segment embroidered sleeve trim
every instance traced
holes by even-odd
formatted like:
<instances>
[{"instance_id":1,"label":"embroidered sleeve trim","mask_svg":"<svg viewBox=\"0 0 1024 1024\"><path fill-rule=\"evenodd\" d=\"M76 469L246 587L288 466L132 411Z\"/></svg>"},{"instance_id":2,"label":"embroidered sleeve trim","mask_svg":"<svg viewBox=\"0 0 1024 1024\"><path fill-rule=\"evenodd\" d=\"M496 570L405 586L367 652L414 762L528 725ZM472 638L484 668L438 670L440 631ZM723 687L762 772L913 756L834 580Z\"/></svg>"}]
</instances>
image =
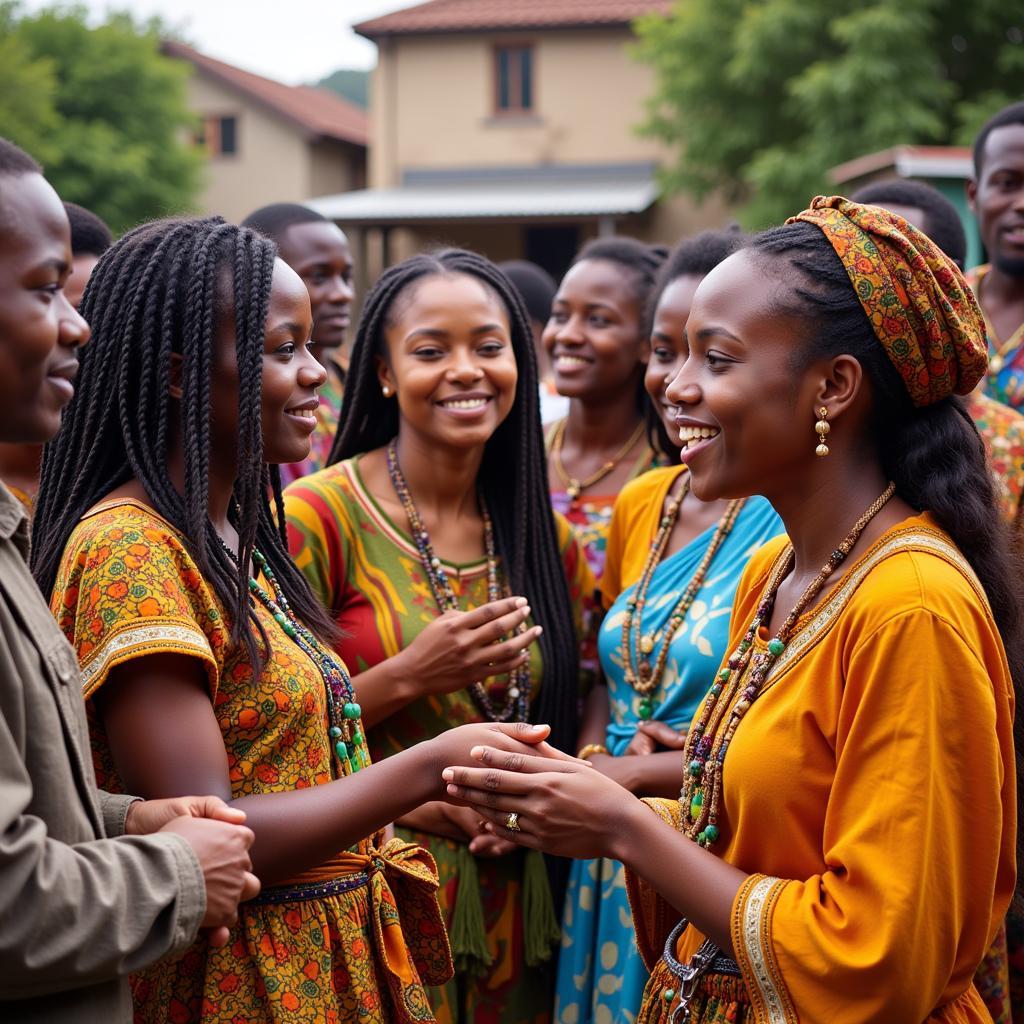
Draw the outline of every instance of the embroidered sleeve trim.
<instances>
[{"instance_id":1,"label":"embroidered sleeve trim","mask_svg":"<svg viewBox=\"0 0 1024 1024\"><path fill-rule=\"evenodd\" d=\"M180 653L199 657L216 671L217 664L208 640L200 629L180 622L181 621L135 620L114 631L96 648L88 654L81 664L83 695L86 700L92 697L115 666L144 654L163 653Z\"/></svg>"},{"instance_id":2,"label":"embroidered sleeve trim","mask_svg":"<svg viewBox=\"0 0 1024 1024\"><path fill-rule=\"evenodd\" d=\"M732 916L732 934L734 951L751 999L754 1024L798 1024L798 1019L774 955L771 942L771 918L776 902L787 881L770 876L755 874L749 877L738 893Z\"/></svg>"}]
</instances>

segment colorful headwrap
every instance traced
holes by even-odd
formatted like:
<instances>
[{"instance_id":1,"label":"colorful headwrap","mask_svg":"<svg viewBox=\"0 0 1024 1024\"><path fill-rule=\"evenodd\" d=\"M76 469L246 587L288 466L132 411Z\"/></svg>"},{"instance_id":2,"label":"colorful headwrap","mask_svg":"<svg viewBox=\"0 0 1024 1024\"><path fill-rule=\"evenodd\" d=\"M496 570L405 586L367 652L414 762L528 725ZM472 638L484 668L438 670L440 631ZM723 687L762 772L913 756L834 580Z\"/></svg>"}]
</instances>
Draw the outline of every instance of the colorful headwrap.
<instances>
[{"instance_id":1,"label":"colorful headwrap","mask_svg":"<svg viewBox=\"0 0 1024 1024\"><path fill-rule=\"evenodd\" d=\"M929 405L953 394L970 394L987 370L988 357L983 315L971 290L957 267L928 237L896 215L876 207L857 204L841 197L817 196L809 208L786 222L805 221L818 227L838 254L877 336L900 375L915 406Z\"/></svg>"}]
</instances>

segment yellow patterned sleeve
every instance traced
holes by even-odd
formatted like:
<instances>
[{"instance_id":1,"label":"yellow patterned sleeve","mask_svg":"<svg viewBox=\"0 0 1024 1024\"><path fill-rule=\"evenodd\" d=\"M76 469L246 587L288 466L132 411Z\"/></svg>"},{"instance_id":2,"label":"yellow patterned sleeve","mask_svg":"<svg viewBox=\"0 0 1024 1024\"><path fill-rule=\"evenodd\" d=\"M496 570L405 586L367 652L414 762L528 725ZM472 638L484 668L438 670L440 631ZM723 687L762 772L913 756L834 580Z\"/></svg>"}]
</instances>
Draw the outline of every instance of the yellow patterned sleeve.
<instances>
[{"instance_id":1,"label":"yellow patterned sleeve","mask_svg":"<svg viewBox=\"0 0 1024 1024\"><path fill-rule=\"evenodd\" d=\"M85 518L73 532L65 549L50 604L63 632L77 653L82 672L84 698L92 698L118 664L154 653L176 653L194 657L205 665L212 697L217 690L219 663L215 651L223 649L229 636L218 604L176 532L155 515L131 503L102 509Z\"/></svg>"}]
</instances>

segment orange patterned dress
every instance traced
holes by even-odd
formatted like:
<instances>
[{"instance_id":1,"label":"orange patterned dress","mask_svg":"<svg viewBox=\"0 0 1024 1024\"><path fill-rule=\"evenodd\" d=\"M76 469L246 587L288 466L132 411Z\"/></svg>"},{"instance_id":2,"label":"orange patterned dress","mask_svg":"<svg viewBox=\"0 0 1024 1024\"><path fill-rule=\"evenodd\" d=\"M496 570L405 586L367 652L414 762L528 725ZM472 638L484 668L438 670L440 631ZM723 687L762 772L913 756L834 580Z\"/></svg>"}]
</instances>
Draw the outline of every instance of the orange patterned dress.
<instances>
[{"instance_id":1,"label":"orange patterned dress","mask_svg":"<svg viewBox=\"0 0 1024 1024\"><path fill-rule=\"evenodd\" d=\"M423 986L445 981L451 974L449 946L436 901L437 870L428 852L395 839L380 849L367 839L322 867L270 890L244 906L227 946L211 950L202 936L183 956L158 962L132 979L136 1021L217 1024L231 1022L405 1024L435 1021ZM233 644L224 610L204 580L179 533L147 506L129 499L103 503L82 519L68 541L50 604L81 663L98 783L115 793L122 787L92 700L116 665L155 653L172 652L192 657L203 664L226 749L233 796L278 792L331 783L332 763L324 683L319 668L280 628L260 603L254 606L270 642L265 670L256 681L243 645Z\"/></svg>"}]
</instances>

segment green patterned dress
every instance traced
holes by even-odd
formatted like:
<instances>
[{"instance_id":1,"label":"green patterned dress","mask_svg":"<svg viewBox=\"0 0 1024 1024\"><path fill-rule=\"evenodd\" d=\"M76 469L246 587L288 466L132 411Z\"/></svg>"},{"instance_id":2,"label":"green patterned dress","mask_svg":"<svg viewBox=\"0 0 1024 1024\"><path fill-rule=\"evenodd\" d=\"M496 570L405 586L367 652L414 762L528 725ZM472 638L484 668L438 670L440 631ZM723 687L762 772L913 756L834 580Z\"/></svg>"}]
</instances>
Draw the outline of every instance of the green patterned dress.
<instances>
[{"instance_id":1,"label":"green patterned dress","mask_svg":"<svg viewBox=\"0 0 1024 1024\"><path fill-rule=\"evenodd\" d=\"M289 487L285 496L291 549L297 563L346 636L338 647L354 676L401 651L439 614L415 547L406 529L389 518L366 489L355 458L307 477ZM465 844L428 834L398 828L400 837L414 837L436 857L440 879L439 899L450 931L461 891L477 877L490 965L464 958L453 982L430 991L438 1021L456 1024L545 1024L550 1019L553 979L547 966L527 966L524 954L523 886L526 855L520 852L496 859L471 857ZM370 730L367 741L376 760L433 737L454 726L483 720L467 690L418 698ZM593 599L593 578L569 524L556 515L559 543L578 623L582 623L583 602ZM461 608L468 611L487 601L487 563L482 559L473 563L444 565ZM530 661L534 698L544 678L540 652L534 644Z\"/></svg>"}]
</instances>

